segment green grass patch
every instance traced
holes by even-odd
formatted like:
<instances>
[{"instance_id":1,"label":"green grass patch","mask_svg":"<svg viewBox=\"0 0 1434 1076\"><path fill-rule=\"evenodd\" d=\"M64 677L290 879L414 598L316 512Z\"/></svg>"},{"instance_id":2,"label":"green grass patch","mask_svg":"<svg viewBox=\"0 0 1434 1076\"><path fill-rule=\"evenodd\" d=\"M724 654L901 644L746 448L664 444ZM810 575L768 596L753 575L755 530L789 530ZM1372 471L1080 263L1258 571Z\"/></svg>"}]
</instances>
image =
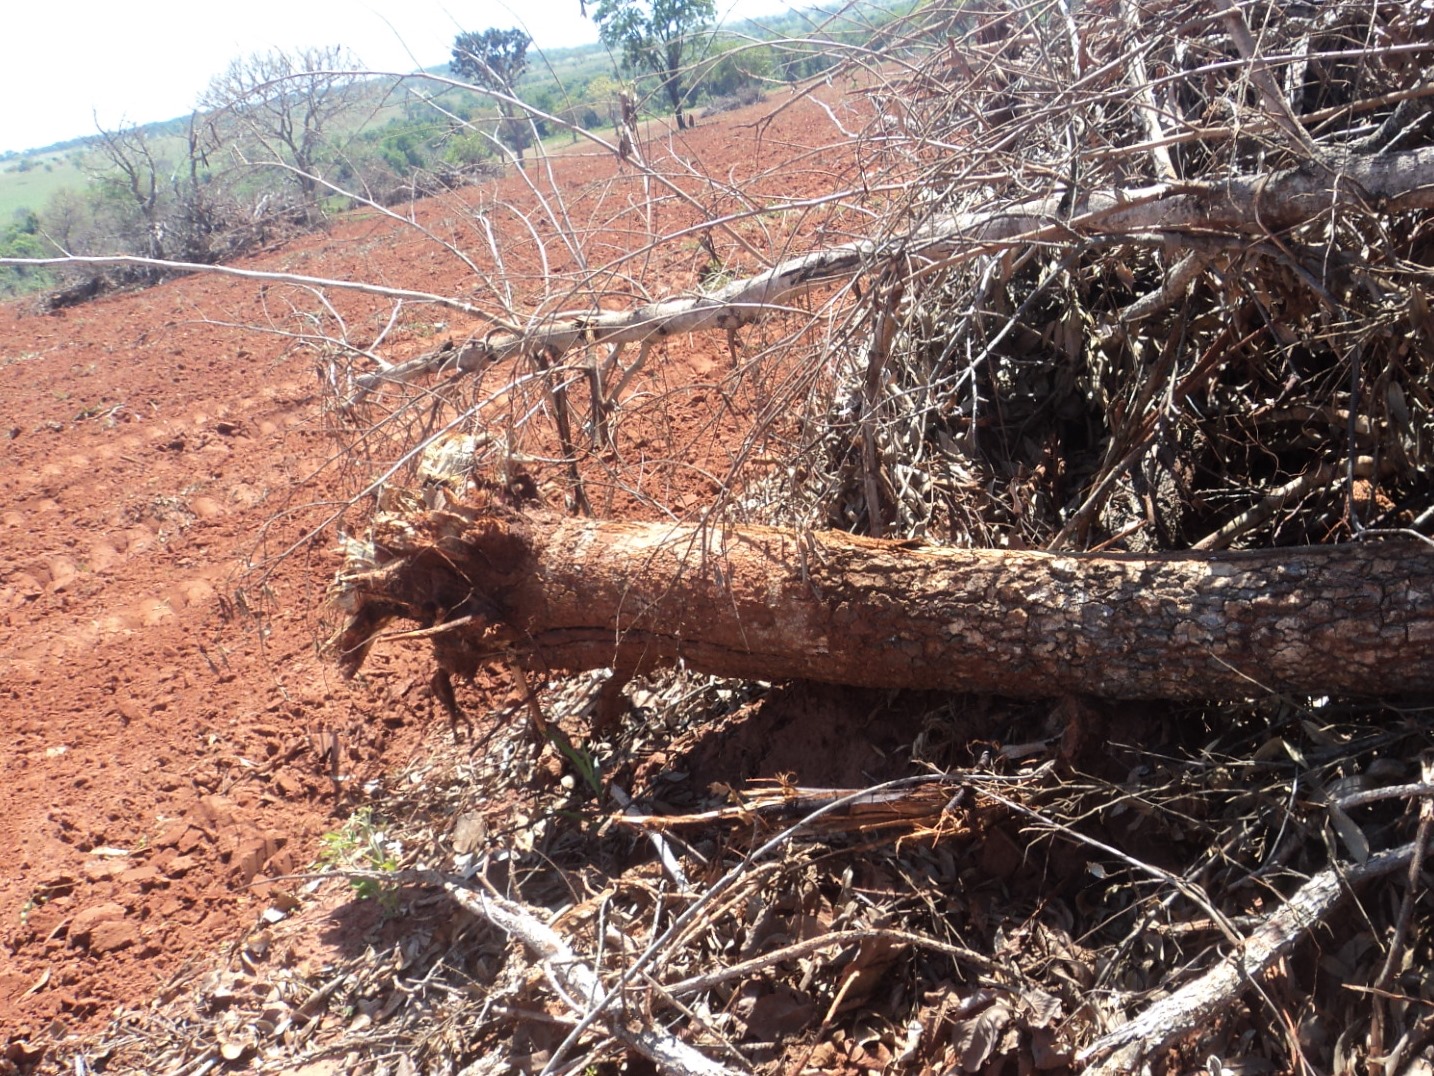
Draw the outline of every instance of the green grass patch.
<instances>
[{"instance_id":1,"label":"green grass patch","mask_svg":"<svg viewBox=\"0 0 1434 1076\"><path fill-rule=\"evenodd\" d=\"M57 191L84 187L89 179L76 163L78 150L65 153L35 155L5 162L0 168L0 221L7 220L18 210L29 209L37 212L43 209Z\"/></svg>"}]
</instances>

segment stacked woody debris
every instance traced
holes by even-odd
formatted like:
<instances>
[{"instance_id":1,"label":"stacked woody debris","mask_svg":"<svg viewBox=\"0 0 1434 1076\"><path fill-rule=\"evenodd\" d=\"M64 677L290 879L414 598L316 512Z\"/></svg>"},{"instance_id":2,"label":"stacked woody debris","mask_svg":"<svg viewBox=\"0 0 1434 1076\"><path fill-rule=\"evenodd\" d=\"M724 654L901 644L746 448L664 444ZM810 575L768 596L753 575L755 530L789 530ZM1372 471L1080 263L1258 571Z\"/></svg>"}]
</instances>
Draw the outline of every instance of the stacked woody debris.
<instances>
[{"instance_id":1,"label":"stacked woody debris","mask_svg":"<svg viewBox=\"0 0 1434 1076\"><path fill-rule=\"evenodd\" d=\"M815 420L808 488L836 524L874 534L920 534L976 546L1209 550L1343 540L1368 528L1421 527L1434 522L1431 273L1434 257L1429 185L1434 176L1434 10L1426 3L1141 3L1113 0L1066 13L1059 5L968 4L948 24L947 46L877 92L882 174L901 176L909 196L889 212L898 234L953 214L1021 218L1020 235L996 243L982 230L937 252L888 265L855 314L869 328L849 355L848 391Z\"/></svg>"}]
</instances>

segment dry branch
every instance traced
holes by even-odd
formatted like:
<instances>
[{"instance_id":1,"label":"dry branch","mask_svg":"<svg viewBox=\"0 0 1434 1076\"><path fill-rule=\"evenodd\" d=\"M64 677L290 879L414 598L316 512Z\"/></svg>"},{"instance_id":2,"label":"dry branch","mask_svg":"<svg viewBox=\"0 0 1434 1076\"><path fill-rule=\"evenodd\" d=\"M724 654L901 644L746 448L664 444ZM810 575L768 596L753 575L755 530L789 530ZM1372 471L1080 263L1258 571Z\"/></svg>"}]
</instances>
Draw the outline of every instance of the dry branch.
<instances>
[{"instance_id":1,"label":"dry branch","mask_svg":"<svg viewBox=\"0 0 1434 1076\"><path fill-rule=\"evenodd\" d=\"M1092 1043L1080 1053L1082 1062L1097 1062L1085 1071L1093 1073L1121 1073L1141 1070L1143 1059L1154 1057L1181 1038L1199 1032L1232 1006L1244 988L1265 973L1311 929L1326 918L1355 885L1394 872L1414 859L1418 845L1412 844L1373 856L1363 864L1327 868L1309 881L1237 950L1204 975L1146 1009L1141 1014Z\"/></svg>"},{"instance_id":2,"label":"dry branch","mask_svg":"<svg viewBox=\"0 0 1434 1076\"><path fill-rule=\"evenodd\" d=\"M510 653L539 669L644 668L681 661L706 674L772 680L799 678L868 687L963 690L1023 697L1083 692L1107 697L1193 699L1252 697L1268 692L1372 694L1434 689L1434 556L1424 544L1368 544L1198 555L1054 554L927 547L829 532L806 536L777 528L615 523L460 509L377 521L372 549L339 576L338 597L350 619L338 642L345 663L355 669L385 623L394 618L417 620L445 672L471 677L482 662Z\"/></svg>"},{"instance_id":3,"label":"dry branch","mask_svg":"<svg viewBox=\"0 0 1434 1076\"><path fill-rule=\"evenodd\" d=\"M523 906L495 895L476 891L446 880L443 888L463 907L519 939L541 959L545 967L563 988L561 994L583 1006L575 1015L583 1016L602 1000L605 992L601 982L590 966L580 960L562 937ZM652 1027L634 1031L624 1026L618 1011L614 1009L601 1023L604 1028L658 1066L660 1071L686 1076L726 1076L731 1070L708 1059L698 1051L658 1028Z\"/></svg>"},{"instance_id":4,"label":"dry branch","mask_svg":"<svg viewBox=\"0 0 1434 1076\"><path fill-rule=\"evenodd\" d=\"M1356 156L1316 162L1275 172L1231 177L1217 181L1182 181L1086 193L1069 206L1064 193L990 210L942 216L903 237L862 240L802 255L708 294L666 300L619 311L560 312L533 321L520 332L498 332L464 345L431 352L385 371L357 379L361 392L444 368L470 372L511 355L550 351L562 354L578 344L626 344L685 333L735 329L763 320L814 288L855 277L870 266L901 257L953 265L1001 248L1143 235L1179 244L1180 237L1223 237L1231 248L1309 222L1353 198L1391 212L1434 208L1434 146L1400 153Z\"/></svg>"},{"instance_id":5,"label":"dry branch","mask_svg":"<svg viewBox=\"0 0 1434 1076\"><path fill-rule=\"evenodd\" d=\"M67 255L58 257L36 258L0 257L0 266L55 268L84 265L98 267L121 266L138 266L168 271L176 274L205 273L237 277L256 281L289 284L312 289L349 291L446 307L501 325L507 324L470 304L449 296L375 284L366 281L325 278L282 272L247 269L236 266L161 259L128 255Z\"/></svg>"}]
</instances>

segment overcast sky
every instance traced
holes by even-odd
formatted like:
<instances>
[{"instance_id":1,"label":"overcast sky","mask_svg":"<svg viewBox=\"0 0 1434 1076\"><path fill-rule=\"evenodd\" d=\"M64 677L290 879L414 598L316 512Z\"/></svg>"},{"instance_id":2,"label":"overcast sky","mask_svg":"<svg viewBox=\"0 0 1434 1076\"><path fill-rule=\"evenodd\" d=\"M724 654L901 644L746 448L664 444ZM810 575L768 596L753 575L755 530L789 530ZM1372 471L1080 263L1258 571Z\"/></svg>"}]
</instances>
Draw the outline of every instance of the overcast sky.
<instances>
[{"instance_id":1,"label":"overcast sky","mask_svg":"<svg viewBox=\"0 0 1434 1076\"><path fill-rule=\"evenodd\" d=\"M338 44L348 47L369 69L406 71L447 62L453 37L460 31L523 26L539 46L555 48L597 41L595 25L580 15L579 0L302 0L141 0L12 0L4 17L4 46L0 50L0 151L29 149L95 133L95 113L105 127L160 121L187 113L212 77L224 70L234 58L278 47L286 50ZM718 0L724 18L753 17L786 9L785 0Z\"/></svg>"}]
</instances>

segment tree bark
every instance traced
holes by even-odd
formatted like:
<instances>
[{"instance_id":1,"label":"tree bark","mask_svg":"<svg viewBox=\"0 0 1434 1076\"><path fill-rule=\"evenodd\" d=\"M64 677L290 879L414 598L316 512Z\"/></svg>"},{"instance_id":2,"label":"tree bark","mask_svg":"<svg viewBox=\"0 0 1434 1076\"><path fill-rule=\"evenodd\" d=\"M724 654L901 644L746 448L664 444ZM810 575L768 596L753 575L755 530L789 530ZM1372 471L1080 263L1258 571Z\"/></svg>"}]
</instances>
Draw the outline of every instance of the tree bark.
<instances>
[{"instance_id":1,"label":"tree bark","mask_svg":"<svg viewBox=\"0 0 1434 1076\"><path fill-rule=\"evenodd\" d=\"M398 617L417 622L419 630L391 634L431 639L441 669L468 677L484 662L507 655L536 670L641 669L680 661L700 672L751 679L806 679L864 687L956 690L1029 697L1076 693L1115 698L1200 699L1255 697L1269 693L1375 695L1434 690L1434 554L1424 543L1402 542L1198 555L1055 554L931 547L831 532L803 535L779 529L604 522L466 509L379 519L372 546L339 575L336 597L351 619L337 641L344 664L355 670L387 622Z\"/></svg>"}]
</instances>

